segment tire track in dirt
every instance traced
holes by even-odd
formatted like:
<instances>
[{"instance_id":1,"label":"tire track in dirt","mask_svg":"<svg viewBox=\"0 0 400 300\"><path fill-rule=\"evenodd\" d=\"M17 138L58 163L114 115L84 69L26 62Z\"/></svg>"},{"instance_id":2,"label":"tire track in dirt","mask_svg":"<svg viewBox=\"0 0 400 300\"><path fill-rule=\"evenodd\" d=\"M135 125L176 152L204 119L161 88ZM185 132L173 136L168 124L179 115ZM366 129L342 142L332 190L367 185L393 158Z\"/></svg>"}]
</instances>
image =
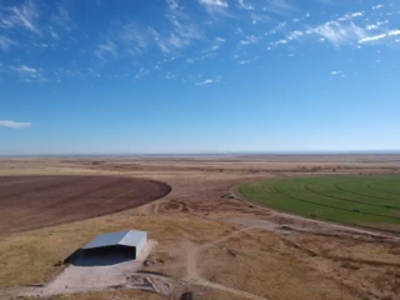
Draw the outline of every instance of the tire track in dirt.
<instances>
[{"instance_id":1,"label":"tire track in dirt","mask_svg":"<svg viewBox=\"0 0 400 300\"><path fill-rule=\"evenodd\" d=\"M269 300L266 298L262 297L243 291L239 290L220 284L211 282L201 277L200 273L198 269L198 259L201 252L202 251L219 243L226 241L235 236L246 231L253 229L253 227L246 227L246 228L238 230L230 234L223 237L217 239L209 243L194 247L189 250L187 258L187 273L186 282L195 285L206 287L223 291L231 293L235 295L254 300Z\"/></svg>"},{"instance_id":2,"label":"tire track in dirt","mask_svg":"<svg viewBox=\"0 0 400 300\"><path fill-rule=\"evenodd\" d=\"M381 180L383 181L374 181L369 183L365 185L365 187L373 191L374 191L387 194L389 195L400 196L400 193L396 193L389 191L382 190L375 188L372 187L373 184L379 182L391 183L394 182L396 183L398 181L385 181ZM394 202L398 202L400 200L391 200Z\"/></svg>"},{"instance_id":3,"label":"tire track in dirt","mask_svg":"<svg viewBox=\"0 0 400 300\"><path fill-rule=\"evenodd\" d=\"M376 207L387 208L387 205L378 204L365 202L357 200L352 200L345 198L337 196L329 195L331 194L326 194L316 191L311 188L309 183L304 185L304 189L311 193L316 194L320 196L326 197L352 203L363 204L361 205ZM400 210L400 208L392 207L391 208L391 209L396 210Z\"/></svg>"},{"instance_id":4,"label":"tire track in dirt","mask_svg":"<svg viewBox=\"0 0 400 300\"><path fill-rule=\"evenodd\" d=\"M346 193L355 195L365 197L371 197L370 195L362 194L364 193L359 193L354 191L350 191L342 187L341 188L341 184L348 182L346 181L340 181L334 184L335 188L341 191ZM373 196L373 198L374 198L387 201L393 201L393 199L383 197L379 196Z\"/></svg>"},{"instance_id":5,"label":"tire track in dirt","mask_svg":"<svg viewBox=\"0 0 400 300\"><path fill-rule=\"evenodd\" d=\"M333 209L355 213L354 209L346 208L333 205L329 204L326 204L315 201L307 200L294 196L288 194L282 191L277 188L277 185L274 185L273 188L275 192L285 197L287 197L296 201L304 202L318 206L325 207ZM381 217L396 220L400 220L400 217L394 216L385 215L368 212L363 211L359 211L356 213L360 214ZM300 187L304 188L306 191L305 185L307 184L302 184Z\"/></svg>"}]
</instances>

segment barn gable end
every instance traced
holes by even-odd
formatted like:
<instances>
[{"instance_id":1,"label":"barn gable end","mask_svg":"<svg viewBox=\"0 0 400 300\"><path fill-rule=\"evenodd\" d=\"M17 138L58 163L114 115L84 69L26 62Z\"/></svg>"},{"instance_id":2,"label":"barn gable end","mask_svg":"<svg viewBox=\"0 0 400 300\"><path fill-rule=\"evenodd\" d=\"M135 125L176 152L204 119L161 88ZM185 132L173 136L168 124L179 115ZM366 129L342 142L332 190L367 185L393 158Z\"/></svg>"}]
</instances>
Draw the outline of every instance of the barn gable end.
<instances>
[{"instance_id":1,"label":"barn gable end","mask_svg":"<svg viewBox=\"0 0 400 300\"><path fill-rule=\"evenodd\" d=\"M143 231L130 230L126 231L104 234L97 237L89 243L82 248L83 251L87 250L104 249L108 248L125 247L134 248L136 254L135 257L136 259L140 254L147 242L147 232Z\"/></svg>"}]
</instances>

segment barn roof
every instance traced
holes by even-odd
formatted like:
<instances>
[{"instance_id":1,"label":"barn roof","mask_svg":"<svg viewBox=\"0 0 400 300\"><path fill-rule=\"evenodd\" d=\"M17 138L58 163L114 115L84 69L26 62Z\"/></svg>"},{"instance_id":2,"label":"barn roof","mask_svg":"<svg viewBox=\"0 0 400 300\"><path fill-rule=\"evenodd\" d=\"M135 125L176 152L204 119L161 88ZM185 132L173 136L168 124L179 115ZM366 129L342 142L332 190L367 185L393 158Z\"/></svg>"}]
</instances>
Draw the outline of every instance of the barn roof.
<instances>
[{"instance_id":1,"label":"barn roof","mask_svg":"<svg viewBox=\"0 0 400 300\"><path fill-rule=\"evenodd\" d=\"M83 248L84 250L104 247L111 246L120 245L134 247L138 246L141 241L147 237L147 232L143 231L129 230L127 231L117 232L105 234L101 235L97 237L85 246Z\"/></svg>"}]
</instances>

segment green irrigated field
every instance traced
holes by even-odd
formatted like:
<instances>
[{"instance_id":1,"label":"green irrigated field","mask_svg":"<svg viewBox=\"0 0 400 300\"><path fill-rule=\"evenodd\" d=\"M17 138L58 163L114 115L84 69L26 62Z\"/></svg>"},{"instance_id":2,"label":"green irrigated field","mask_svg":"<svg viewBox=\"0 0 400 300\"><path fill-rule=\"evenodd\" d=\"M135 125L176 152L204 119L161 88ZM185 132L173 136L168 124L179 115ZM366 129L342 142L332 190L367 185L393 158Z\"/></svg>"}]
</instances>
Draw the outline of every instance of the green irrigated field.
<instances>
[{"instance_id":1,"label":"green irrigated field","mask_svg":"<svg viewBox=\"0 0 400 300\"><path fill-rule=\"evenodd\" d=\"M325 176L278 179L244 184L238 187L237 192L246 199L261 203L276 209L314 218L384 230L400 233L400 176L396 175L391 176Z\"/></svg>"}]
</instances>

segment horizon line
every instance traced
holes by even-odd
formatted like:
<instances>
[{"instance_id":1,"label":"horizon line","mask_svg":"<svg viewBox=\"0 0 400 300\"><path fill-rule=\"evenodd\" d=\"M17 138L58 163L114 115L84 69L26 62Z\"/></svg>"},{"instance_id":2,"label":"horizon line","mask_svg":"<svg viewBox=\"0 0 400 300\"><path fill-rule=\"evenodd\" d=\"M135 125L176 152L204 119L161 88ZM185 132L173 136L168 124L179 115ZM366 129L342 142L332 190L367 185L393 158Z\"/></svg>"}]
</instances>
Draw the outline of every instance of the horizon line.
<instances>
[{"instance_id":1,"label":"horizon line","mask_svg":"<svg viewBox=\"0 0 400 300\"><path fill-rule=\"evenodd\" d=\"M188 152L154 153L148 152L150 153L65 153L21 154L0 154L0 157L56 157L102 157L106 156L110 157L125 157L130 156L135 157L144 157L148 156L157 157L173 156L177 157L182 156L230 156L234 155L243 156L248 156L264 155L268 156L279 155L400 155L400 150L335 150L315 151L311 150L309 151L248 151L206 152Z\"/></svg>"}]
</instances>

